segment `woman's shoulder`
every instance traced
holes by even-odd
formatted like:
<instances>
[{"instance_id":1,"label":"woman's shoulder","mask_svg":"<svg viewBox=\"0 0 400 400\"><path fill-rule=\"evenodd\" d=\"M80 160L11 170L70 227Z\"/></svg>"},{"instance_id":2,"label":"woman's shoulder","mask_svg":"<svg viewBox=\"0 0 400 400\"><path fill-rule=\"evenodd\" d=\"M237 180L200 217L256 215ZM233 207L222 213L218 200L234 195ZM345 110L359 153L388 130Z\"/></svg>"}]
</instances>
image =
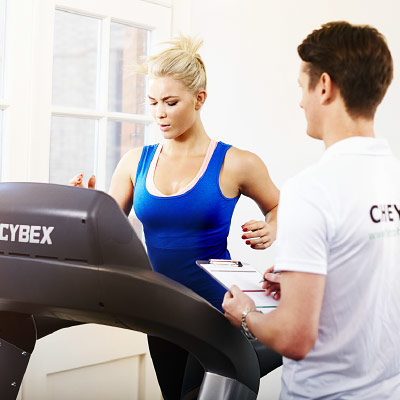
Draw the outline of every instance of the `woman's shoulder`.
<instances>
[{"instance_id":1,"label":"woman's shoulder","mask_svg":"<svg viewBox=\"0 0 400 400\"><path fill-rule=\"evenodd\" d=\"M121 162L131 162L135 160L139 161L144 148L144 146L140 146L142 147L136 147L127 151L122 157L121 160Z\"/></svg>"},{"instance_id":2,"label":"woman's shoulder","mask_svg":"<svg viewBox=\"0 0 400 400\"><path fill-rule=\"evenodd\" d=\"M116 173L126 174L131 176L135 176L140 161L144 146L138 147L128 150L121 158L116 169Z\"/></svg>"},{"instance_id":3,"label":"woman's shoulder","mask_svg":"<svg viewBox=\"0 0 400 400\"><path fill-rule=\"evenodd\" d=\"M121 160L125 159L130 161L135 160L139 162L142 155L142 154L146 154L150 152L154 152L158 145L158 143L154 144L148 145L133 148L126 152L121 159Z\"/></svg>"},{"instance_id":4,"label":"woman's shoulder","mask_svg":"<svg viewBox=\"0 0 400 400\"><path fill-rule=\"evenodd\" d=\"M239 170L237 171L243 171L243 168L256 168L261 165L265 165L264 163L258 155L250 151L241 149L234 146L232 146L226 151L225 161L226 167Z\"/></svg>"}]
</instances>

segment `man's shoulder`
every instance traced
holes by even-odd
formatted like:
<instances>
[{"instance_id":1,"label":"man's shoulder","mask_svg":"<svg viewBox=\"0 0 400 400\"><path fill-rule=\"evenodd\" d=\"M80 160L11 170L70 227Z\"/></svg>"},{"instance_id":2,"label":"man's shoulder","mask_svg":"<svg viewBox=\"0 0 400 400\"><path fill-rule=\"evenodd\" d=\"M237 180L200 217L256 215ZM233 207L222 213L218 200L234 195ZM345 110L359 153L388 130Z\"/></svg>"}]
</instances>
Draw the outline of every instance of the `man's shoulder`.
<instances>
[{"instance_id":1,"label":"man's shoulder","mask_svg":"<svg viewBox=\"0 0 400 400\"><path fill-rule=\"evenodd\" d=\"M318 163L309 166L288 179L285 183L284 187L298 188L311 187L317 185L323 185L326 177L326 172L324 171L326 168Z\"/></svg>"},{"instance_id":2,"label":"man's shoulder","mask_svg":"<svg viewBox=\"0 0 400 400\"><path fill-rule=\"evenodd\" d=\"M331 173L331 169L324 164L316 163L306 168L287 180L281 188L281 201L287 204L291 204L299 208L307 206L311 206L317 209L322 209L326 212L331 211L336 208L335 201L339 190L337 181Z\"/></svg>"}]
</instances>

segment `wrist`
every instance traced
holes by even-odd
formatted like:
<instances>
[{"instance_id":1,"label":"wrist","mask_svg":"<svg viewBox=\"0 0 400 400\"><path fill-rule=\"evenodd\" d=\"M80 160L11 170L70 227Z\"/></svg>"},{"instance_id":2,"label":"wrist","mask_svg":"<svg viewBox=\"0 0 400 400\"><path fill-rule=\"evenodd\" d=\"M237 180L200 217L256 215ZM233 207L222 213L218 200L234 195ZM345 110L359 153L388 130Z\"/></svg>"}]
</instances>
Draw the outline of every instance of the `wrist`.
<instances>
[{"instance_id":1,"label":"wrist","mask_svg":"<svg viewBox=\"0 0 400 400\"><path fill-rule=\"evenodd\" d=\"M250 308L248 308L243 311L242 316L241 323L241 327L247 338L251 339L255 339L255 337L251 332L248 326L247 325L246 319L248 314L252 312L256 312L260 313L262 312L258 310L254 307Z\"/></svg>"}]
</instances>

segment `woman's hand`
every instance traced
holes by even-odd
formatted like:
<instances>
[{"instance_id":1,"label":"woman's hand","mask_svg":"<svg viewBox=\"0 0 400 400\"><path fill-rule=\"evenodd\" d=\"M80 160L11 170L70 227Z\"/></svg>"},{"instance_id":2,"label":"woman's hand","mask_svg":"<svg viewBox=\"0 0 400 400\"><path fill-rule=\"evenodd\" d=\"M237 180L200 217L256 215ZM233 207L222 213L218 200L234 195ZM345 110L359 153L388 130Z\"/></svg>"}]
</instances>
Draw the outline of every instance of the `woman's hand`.
<instances>
[{"instance_id":1,"label":"woman's hand","mask_svg":"<svg viewBox=\"0 0 400 400\"><path fill-rule=\"evenodd\" d=\"M246 245L248 245L252 248L257 250L261 250L270 247L275 239L276 233L276 223L268 223L265 221L259 221L251 220L242 225L242 231L244 232L241 239L245 240Z\"/></svg>"},{"instance_id":2,"label":"woman's hand","mask_svg":"<svg viewBox=\"0 0 400 400\"><path fill-rule=\"evenodd\" d=\"M76 175L69 181L69 185L77 187L85 188L85 186L83 184L83 173L81 173ZM94 175L93 175L89 178L88 183L88 188L90 189L94 189L95 187L96 179Z\"/></svg>"},{"instance_id":3,"label":"woman's hand","mask_svg":"<svg viewBox=\"0 0 400 400\"><path fill-rule=\"evenodd\" d=\"M273 273L274 269L274 267L272 266L266 270L263 276L264 280L262 287L266 290L265 294L268 296L274 293L273 297L275 300L279 300L281 296L281 292L280 281L281 278L280 273Z\"/></svg>"}]
</instances>

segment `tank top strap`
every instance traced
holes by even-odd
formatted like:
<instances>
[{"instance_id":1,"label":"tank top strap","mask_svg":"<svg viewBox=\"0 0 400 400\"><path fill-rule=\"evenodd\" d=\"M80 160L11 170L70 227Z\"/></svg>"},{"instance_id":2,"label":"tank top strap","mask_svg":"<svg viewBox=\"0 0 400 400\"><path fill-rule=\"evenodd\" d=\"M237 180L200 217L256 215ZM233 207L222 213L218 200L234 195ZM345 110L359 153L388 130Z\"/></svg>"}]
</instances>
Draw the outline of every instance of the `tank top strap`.
<instances>
[{"instance_id":1,"label":"tank top strap","mask_svg":"<svg viewBox=\"0 0 400 400\"><path fill-rule=\"evenodd\" d=\"M219 141L216 148L215 149L212 157L209 163L207 170L207 174L211 174L210 175L219 177L222 165L224 161L227 150L233 145L226 144L220 141Z\"/></svg>"},{"instance_id":2,"label":"tank top strap","mask_svg":"<svg viewBox=\"0 0 400 400\"><path fill-rule=\"evenodd\" d=\"M138 164L135 181L135 185L136 187L136 182L140 176L140 178L146 178L149 167L153 158L158 145L159 144L154 144L152 145L148 145L143 147L141 156L140 160Z\"/></svg>"}]
</instances>

